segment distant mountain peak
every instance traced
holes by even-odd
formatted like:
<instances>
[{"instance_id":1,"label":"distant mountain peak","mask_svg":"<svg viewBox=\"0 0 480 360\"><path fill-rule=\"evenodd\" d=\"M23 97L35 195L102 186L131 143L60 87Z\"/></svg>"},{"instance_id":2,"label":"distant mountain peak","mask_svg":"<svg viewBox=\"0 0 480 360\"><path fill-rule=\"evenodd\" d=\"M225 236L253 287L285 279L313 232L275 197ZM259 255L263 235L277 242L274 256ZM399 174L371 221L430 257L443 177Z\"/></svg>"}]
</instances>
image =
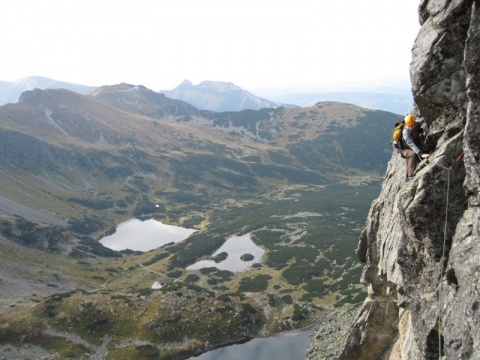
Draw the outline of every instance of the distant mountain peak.
<instances>
[{"instance_id":1,"label":"distant mountain peak","mask_svg":"<svg viewBox=\"0 0 480 360\"><path fill-rule=\"evenodd\" d=\"M216 89L220 91L230 91L232 90L245 91L240 87L231 82L213 81L207 80L206 81L202 81L199 85L199 87L203 87L213 89L211 88Z\"/></svg>"},{"instance_id":2,"label":"distant mountain peak","mask_svg":"<svg viewBox=\"0 0 480 360\"><path fill-rule=\"evenodd\" d=\"M193 83L187 79L186 79L178 86L193 86Z\"/></svg>"},{"instance_id":3,"label":"distant mountain peak","mask_svg":"<svg viewBox=\"0 0 480 360\"><path fill-rule=\"evenodd\" d=\"M214 81L206 80L197 85L193 85L190 81L185 80L173 90L167 91L161 91L168 97L173 99L182 100L194 106L199 109L219 112L234 111L239 111L247 109L256 110L264 108L292 107L290 106L264 99L254 95L231 82Z\"/></svg>"},{"instance_id":4,"label":"distant mountain peak","mask_svg":"<svg viewBox=\"0 0 480 360\"><path fill-rule=\"evenodd\" d=\"M122 110L140 115L147 116L158 119L172 114L181 115L188 114L198 109L186 102L180 100L168 98L162 93L158 93L141 85L135 85L124 83L114 85L104 85L87 94L96 100L103 103L108 104Z\"/></svg>"}]
</instances>

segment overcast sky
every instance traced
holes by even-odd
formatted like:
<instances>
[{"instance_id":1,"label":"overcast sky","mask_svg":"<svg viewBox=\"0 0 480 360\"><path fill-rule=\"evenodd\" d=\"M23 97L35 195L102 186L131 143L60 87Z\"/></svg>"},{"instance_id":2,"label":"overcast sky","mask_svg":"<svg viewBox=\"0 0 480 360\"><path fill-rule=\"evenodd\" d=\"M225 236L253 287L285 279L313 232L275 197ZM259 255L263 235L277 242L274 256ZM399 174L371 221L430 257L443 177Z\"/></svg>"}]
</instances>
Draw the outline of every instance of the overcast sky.
<instances>
[{"instance_id":1,"label":"overcast sky","mask_svg":"<svg viewBox=\"0 0 480 360\"><path fill-rule=\"evenodd\" d=\"M11 81L34 75L91 86L110 85L125 82L137 85L144 85L153 90L170 90L186 79L196 84L204 80L228 81L250 91L268 88L277 89L289 88L326 90L356 88L363 89L401 82L408 82L412 46L419 29L417 8L420 0L69 0L0 0L0 80Z\"/></svg>"}]
</instances>

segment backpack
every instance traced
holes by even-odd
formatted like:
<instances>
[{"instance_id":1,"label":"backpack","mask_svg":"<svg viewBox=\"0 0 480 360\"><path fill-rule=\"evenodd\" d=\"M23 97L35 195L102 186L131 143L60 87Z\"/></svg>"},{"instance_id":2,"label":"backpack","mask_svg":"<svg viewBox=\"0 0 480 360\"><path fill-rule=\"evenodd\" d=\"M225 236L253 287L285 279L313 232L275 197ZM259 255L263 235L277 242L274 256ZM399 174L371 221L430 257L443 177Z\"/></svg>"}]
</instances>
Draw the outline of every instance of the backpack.
<instances>
[{"instance_id":1,"label":"backpack","mask_svg":"<svg viewBox=\"0 0 480 360\"><path fill-rule=\"evenodd\" d=\"M400 122L397 122L395 125L392 136L392 142L393 148L397 150L397 151L401 151L405 147L403 141L402 132L403 134L403 129L405 125L404 121Z\"/></svg>"}]
</instances>

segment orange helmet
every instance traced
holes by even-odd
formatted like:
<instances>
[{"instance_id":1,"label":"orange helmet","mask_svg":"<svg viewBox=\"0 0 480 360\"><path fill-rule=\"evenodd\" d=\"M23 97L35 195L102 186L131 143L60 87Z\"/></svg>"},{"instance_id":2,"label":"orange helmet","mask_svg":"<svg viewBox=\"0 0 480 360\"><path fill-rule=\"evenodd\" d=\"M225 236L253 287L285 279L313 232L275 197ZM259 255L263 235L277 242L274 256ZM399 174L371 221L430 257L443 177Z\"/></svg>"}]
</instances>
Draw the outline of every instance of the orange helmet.
<instances>
[{"instance_id":1,"label":"orange helmet","mask_svg":"<svg viewBox=\"0 0 480 360\"><path fill-rule=\"evenodd\" d=\"M414 115L410 114L408 114L407 116L406 114L404 121L406 126L411 126L415 123L415 119Z\"/></svg>"}]
</instances>

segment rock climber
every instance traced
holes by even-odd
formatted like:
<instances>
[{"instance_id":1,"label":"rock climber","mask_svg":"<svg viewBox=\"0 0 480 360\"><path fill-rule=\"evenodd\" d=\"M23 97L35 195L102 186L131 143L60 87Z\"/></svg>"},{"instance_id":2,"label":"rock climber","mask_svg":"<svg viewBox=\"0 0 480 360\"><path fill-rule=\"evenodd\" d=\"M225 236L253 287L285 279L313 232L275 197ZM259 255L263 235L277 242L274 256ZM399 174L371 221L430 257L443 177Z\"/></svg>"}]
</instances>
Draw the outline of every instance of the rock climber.
<instances>
[{"instance_id":1,"label":"rock climber","mask_svg":"<svg viewBox=\"0 0 480 360\"><path fill-rule=\"evenodd\" d=\"M411 179L416 168L417 164L418 158L423 159L427 159L429 156L429 154L422 151L419 146L420 135L421 133L420 129L420 125L424 123L424 119L422 118L416 119L414 115L409 114L405 116L404 122L405 124L402 131L403 148L401 151L402 156L406 159L406 179L407 181Z\"/></svg>"}]
</instances>

